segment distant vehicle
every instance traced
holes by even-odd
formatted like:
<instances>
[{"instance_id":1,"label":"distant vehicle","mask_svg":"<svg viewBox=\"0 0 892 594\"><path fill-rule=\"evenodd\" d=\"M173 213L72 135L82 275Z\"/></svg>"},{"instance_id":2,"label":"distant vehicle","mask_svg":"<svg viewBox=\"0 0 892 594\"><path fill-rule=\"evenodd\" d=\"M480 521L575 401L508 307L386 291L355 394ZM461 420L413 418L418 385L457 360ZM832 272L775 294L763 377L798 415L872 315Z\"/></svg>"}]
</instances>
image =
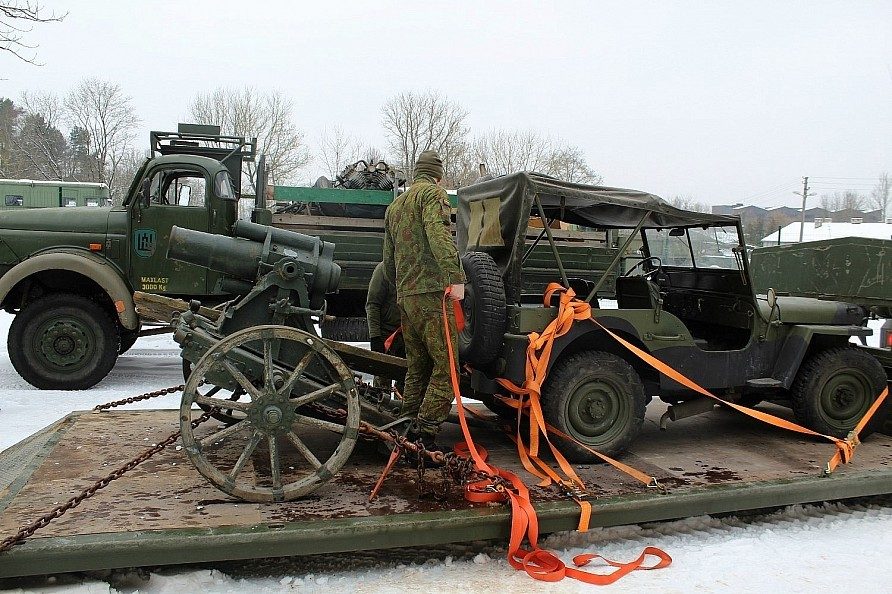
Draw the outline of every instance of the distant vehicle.
<instances>
[{"instance_id":1,"label":"distant vehicle","mask_svg":"<svg viewBox=\"0 0 892 594\"><path fill-rule=\"evenodd\" d=\"M50 181L0 179L0 195L4 196L0 205L0 209L36 208L47 207L76 207L80 206L95 207L109 206L110 202L110 196L108 187L105 183Z\"/></svg>"}]
</instances>

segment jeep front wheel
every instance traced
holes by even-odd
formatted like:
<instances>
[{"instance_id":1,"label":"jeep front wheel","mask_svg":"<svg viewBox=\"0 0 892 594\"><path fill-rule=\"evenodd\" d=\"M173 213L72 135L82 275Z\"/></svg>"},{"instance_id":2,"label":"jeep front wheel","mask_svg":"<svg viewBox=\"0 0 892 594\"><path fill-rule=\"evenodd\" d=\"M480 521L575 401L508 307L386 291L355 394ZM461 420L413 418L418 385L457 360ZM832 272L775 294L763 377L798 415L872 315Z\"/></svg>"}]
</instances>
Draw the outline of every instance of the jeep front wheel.
<instances>
[{"instance_id":1,"label":"jeep front wheel","mask_svg":"<svg viewBox=\"0 0 892 594\"><path fill-rule=\"evenodd\" d=\"M547 422L573 439L569 440L551 434L551 439L568 459L575 462L593 462L599 459L581 444L609 456L614 456L624 451L639 433L644 421L646 402L645 390L639 376L629 363L614 354L597 351L584 351L563 358L555 363L543 387L542 402L544 418Z\"/></svg>"},{"instance_id":2,"label":"jeep front wheel","mask_svg":"<svg viewBox=\"0 0 892 594\"><path fill-rule=\"evenodd\" d=\"M85 297L72 294L50 294L42 297L26 305L15 317L10 326L8 337L8 352L14 368L28 383L40 389L77 390L90 388L106 377L115 364L119 347L119 338L115 322L97 303Z\"/></svg>"},{"instance_id":3,"label":"jeep front wheel","mask_svg":"<svg viewBox=\"0 0 892 594\"><path fill-rule=\"evenodd\" d=\"M817 432L842 438L848 434L865 414L886 384L886 375L882 366L873 356L854 347L840 347L826 350L810 357L800 368L791 390L792 404L795 417L798 422ZM861 432L861 437L868 435L878 423L871 423Z\"/></svg>"}]
</instances>

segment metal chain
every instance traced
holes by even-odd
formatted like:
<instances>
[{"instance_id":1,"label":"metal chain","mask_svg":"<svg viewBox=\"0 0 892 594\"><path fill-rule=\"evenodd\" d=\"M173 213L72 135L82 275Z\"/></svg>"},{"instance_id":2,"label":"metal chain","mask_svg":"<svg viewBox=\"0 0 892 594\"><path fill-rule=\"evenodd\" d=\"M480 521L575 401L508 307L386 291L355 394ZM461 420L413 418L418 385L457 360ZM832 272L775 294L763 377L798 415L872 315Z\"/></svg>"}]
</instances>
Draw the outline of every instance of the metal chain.
<instances>
[{"instance_id":1,"label":"metal chain","mask_svg":"<svg viewBox=\"0 0 892 594\"><path fill-rule=\"evenodd\" d=\"M398 448L404 452L414 454L417 459L419 482L419 489L423 489L424 468L424 460L428 459L440 466L443 477L450 477L455 484L464 484L470 481L486 479L494 483L506 483L501 477L480 472L473 469L473 461L469 458L464 458L452 452L431 451L426 449L420 441L413 441L393 430L389 431L384 431L361 420L358 429L360 435L373 438ZM319 403L312 403L305 407L324 417L342 422L346 422L347 412L343 409L335 409Z\"/></svg>"},{"instance_id":2,"label":"metal chain","mask_svg":"<svg viewBox=\"0 0 892 594\"><path fill-rule=\"evenodd\" d=\"M179 385L148 392L141 395L135 396L113 401L103 404L96 405L93 409L95 411L107 410L115 407L146 400L157 397L176 393L184 390L184 383Z\"/></svg>"},{"instance_id":3,"label":"metal chain","mask_svg":"<svg viewBox=\"0 0 892 594\"><path fill-rule=\"evenodd\" d=\"M50 524L53 520L58 518L114 481L174 443L180 438L181 432L177 431L101 479L97 481L64 503L52 509L33 522L22 527L13 535L0 542L0 554L23 542L37 531ZM110 408L128 400L133 402L168 393L174 393L176 389L168 388L150 396L147 395L110 403L101 407ZM212 411L205 413L191 422L193 429L211 418ZM98 406L95 410L102 410Z\"/></svg>"}]
</instances>

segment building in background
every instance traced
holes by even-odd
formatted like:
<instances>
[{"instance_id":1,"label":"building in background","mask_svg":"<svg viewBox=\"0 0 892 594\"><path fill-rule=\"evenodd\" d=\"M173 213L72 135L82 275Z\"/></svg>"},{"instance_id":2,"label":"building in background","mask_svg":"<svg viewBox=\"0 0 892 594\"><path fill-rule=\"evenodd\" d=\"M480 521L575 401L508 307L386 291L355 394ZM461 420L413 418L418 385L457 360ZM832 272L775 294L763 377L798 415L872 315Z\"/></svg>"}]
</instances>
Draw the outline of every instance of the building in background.
<instances>
[{"instance_id":1,"label":"building in background","mask_svg":"<svg viewBox=\"0 0 892 594\"><path fill-rule=\"evenodd\" d=\"M857 237L892 240L892 217L883 222L864 222L862 217L854 217L846 222L839 222L818 218L806 223L802 232L802 241L807 242L848 237ZM759 245L764 247L799 243L801 222L793 222L773 233L762 238Z\"/></svg>"}]
</instances>

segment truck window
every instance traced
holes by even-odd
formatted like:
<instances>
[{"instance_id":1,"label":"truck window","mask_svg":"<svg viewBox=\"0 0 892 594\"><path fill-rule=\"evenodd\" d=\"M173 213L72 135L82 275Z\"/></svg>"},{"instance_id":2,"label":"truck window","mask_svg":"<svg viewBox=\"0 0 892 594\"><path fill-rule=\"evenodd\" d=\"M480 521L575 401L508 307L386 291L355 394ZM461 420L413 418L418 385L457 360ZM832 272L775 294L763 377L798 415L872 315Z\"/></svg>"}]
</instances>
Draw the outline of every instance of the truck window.
<instances>
[{"instance_id":1,"label":"truck window","mask_svg":"<svg viewBox=\"0 0 892 594\"><path fill-rule=\"evenodd\" d=\"M198 207L205 206L206 182L204 175L196 171L178 170L164 170L155 173L150 186L151 200L153 204Z\"/></svg>"},{"instance_id":2,"label":"truck window","mask_svg":"<svg viewBox=\"0 0 892 594\"><path fill-rule=\"evenodd\" d=\"M63 202L63 206L66 207L75 207L77 206L77 202L76 198L70 197L64 197L62 198Z\"/></svg>"},{"instance_id":3,"label":"truck window","mask_svg":"<svg viewBox=\"0 0 892 594\"><path fill-rule=\"evenodd\" d=\"M23 206L23 196L19 195L5 195L5 206Z\"/></svg>"},{"instance_id":4,"label":"truck window","mask_svg":"<svg viewBox=\"0 0 892 594\"><path fill-rule=\"evenodd\" d=\"M218 197L225 200L234 200L237 198L233 189L231 179L228 171L219 171L215 177L215 192Z\"/></svg>"}]
</instances>

